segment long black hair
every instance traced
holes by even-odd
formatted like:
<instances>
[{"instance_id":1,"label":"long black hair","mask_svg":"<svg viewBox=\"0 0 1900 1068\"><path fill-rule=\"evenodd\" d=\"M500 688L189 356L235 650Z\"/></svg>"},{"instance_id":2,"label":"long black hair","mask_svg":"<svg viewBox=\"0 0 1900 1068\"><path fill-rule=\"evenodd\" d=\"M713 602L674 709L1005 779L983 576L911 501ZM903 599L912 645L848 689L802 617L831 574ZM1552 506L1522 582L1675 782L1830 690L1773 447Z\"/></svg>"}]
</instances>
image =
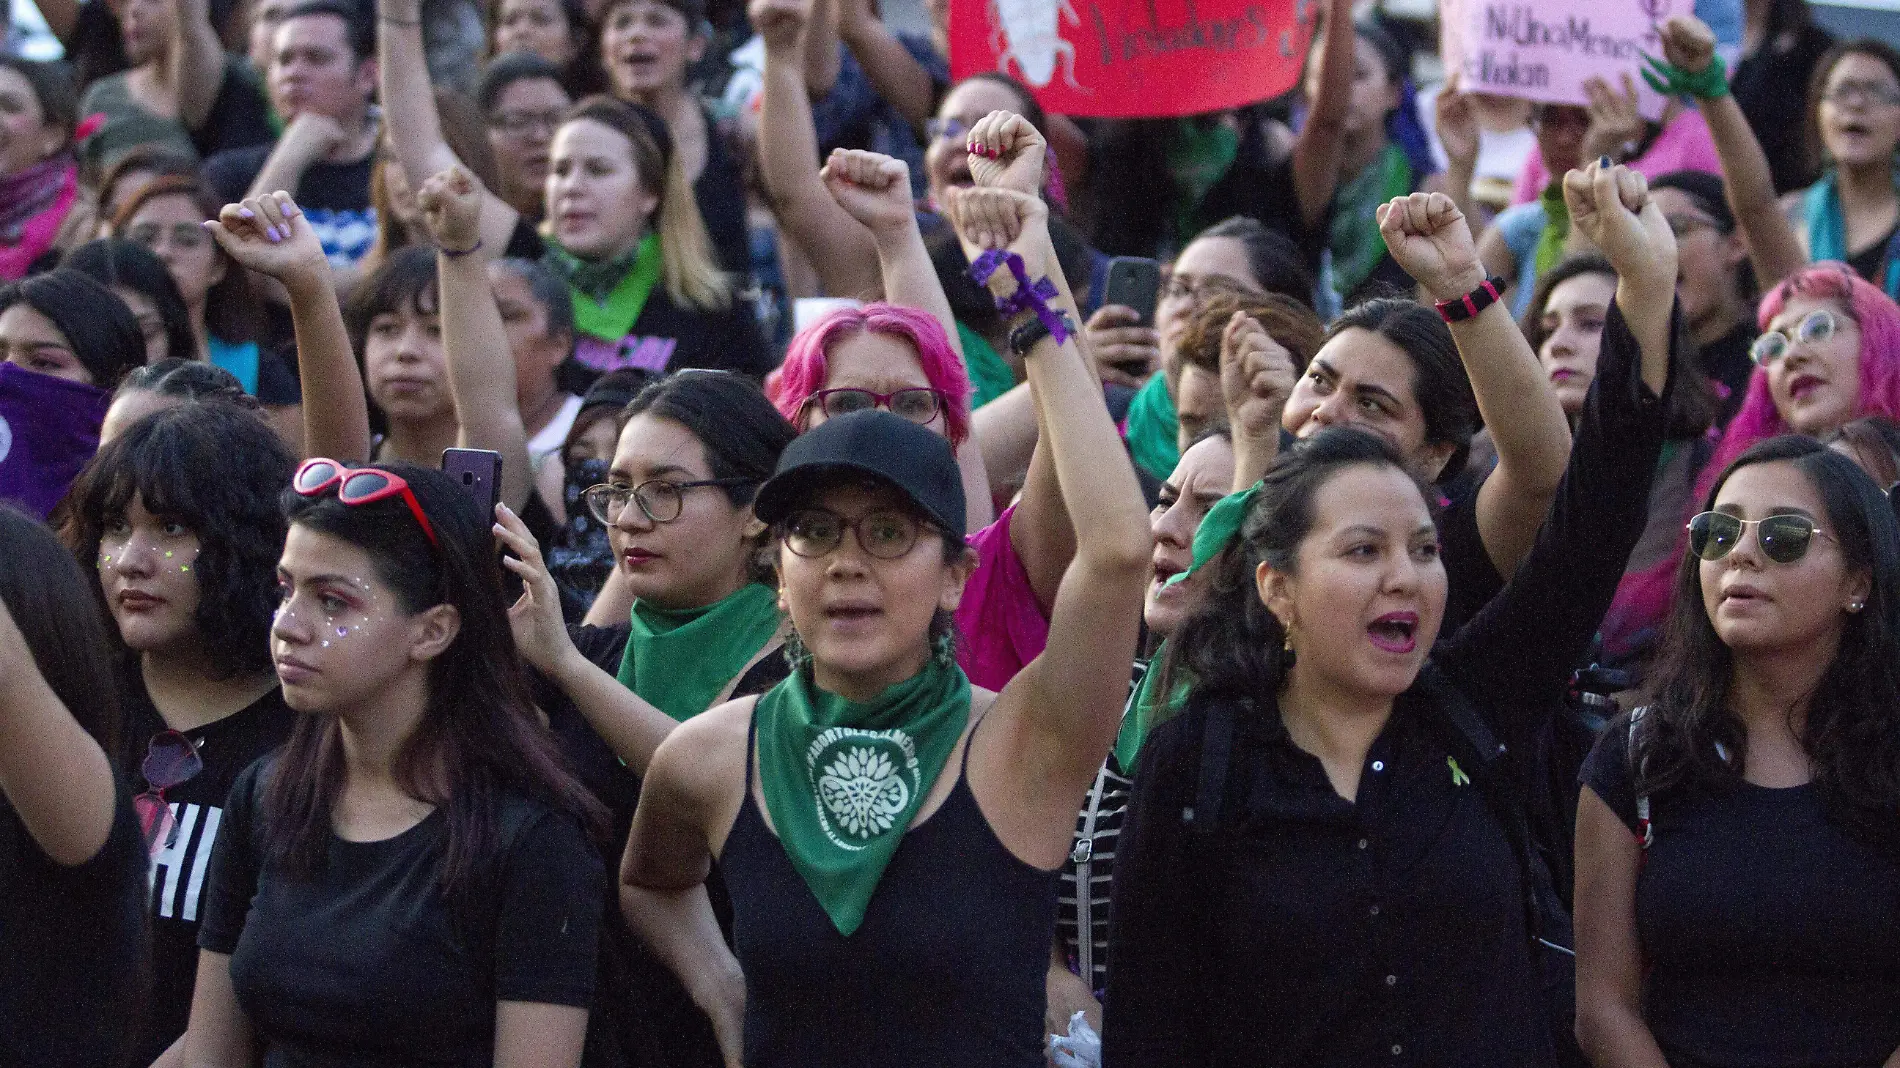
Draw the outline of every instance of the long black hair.
<instances>
[{"instance_id":1,"label":"long black hair","mask_svg":"<svg viewBox=\"0 0 1900 1068\"><path fill-rule=\"evenodd\" d=\"M152 302L166 333L168 357L194 359L199 348L187 307L168 269L156 255L142 245L127 240L106 238L88 242L73 251L62 265L81 272L108 287L121 286L139 293Z\"/></svg>"},{"instance_id":2,"label":"long black hair","mask_svg":"<svg viewBox=\"0 0 1900 1068\"><path fill-rule=\"evenodd\" d=\"M759 486L774 474L780 453L797 435L797 430L777 409L752 380L740 375L717 371L693 370L671 375L642 389L622 413L622 423L643 414L672 421L684 426L704 447L713 479L746 479L748 483L720 487L735 507L749 506Z\"/></svg>"},{"instance_id":3,"label":"long black hair","mask_svg":"<svg viewBox=\"0 0 1900 1068\"><path fill-rule=\"evenodd\" d=\"M605 810L568 771L550 735L540 725L511 632L489 522L466 490L440 471L407 464L375 465L405 479L440 541L432 544L401 498L344 506L333 492L308 498L286 489L282 498L288 523L352 544L370 557L381 581L393 590L404 612L415 614L442 603L456 608L461 626L453 642L429 664L427 707L420 723L393 760L394 779L407 794L445 810L448 826L447 852L441 882L444 893L466 903L496 845L498 811L503 793L524 795L578 818L601 842L607 825ZM294 870L309 872L322 865L331 833L331 813L345 776L340 722L333 716L300 715L267 786L264 803L271 855Z\"/></svg>"},{"instance_id":4,"label":"long black hair","mask_svg":"<svg viewBox=\"0 0 1900 1068\"><path fill-rule=\"evenodd\" d=\"M35 519L9 505L0 502L0 552L7 564L0 568L0 596L52 692L107 754L117 757L120 741L119 699L112 653L113 643L99 597L87 593L89 578L55 535Z\"/></svg>"},{"instance_id":5,"label":"long black hair","mask_svg":"<svg viewBox=\"0 0 1900 1068\"><path fill-rule=\"evenodd\" d=\"M0 313L17 304L25 304L47 318L59 329L96 387L111 391L126 373L145 362L146 351L142 335L131 312L116 295L86 274L64 267L0 287Z\"/></svg>"},{"instance_id":6,"label":"long black hair","mask_svg":"<svg viewBox=\"0 0 1900 1068\"><path fill-rule=\"evenodd\" d=\"M1467 373L1449 329L1436 311L1407 299L1385 297L1368 300L1349 308L1327 328L1327 343L1348 329L1361 329L1380 336L1405 352L1413 364L1412 388L1424 419L1426 444L1449 444L1454 448L1436 481L1446 481L1464 472L1472 438L1481 425L1481 417Z\"/></svg>"},{"instance_id":7,"label":"long black hair","mask_svg":"<svg viewBox=\"0 0 1900 1068\"><path fill-rule=\"evenodd\" d=\"M1281 454L1267 469L1234 542L1205 566L1213 569L1207 595L1169 640L1161 693L1172 692L1177 680L1190 682L1190 696L1251 697L1278 692L1286 681L1285 628L1260 597L1256 582L1257 569L1262 562L1283 573L1295 573L1298 548L1314 527L1317 494L1343 471L1361 465L1407 471L1397 450L1383 438L1353 427L1328 427ZM1433 498L1419 489L1429 508Z\"/></svg>"},{"instance_id":8,"label":"long black hair","mask_svg":"<svg viewBox=\"0 0 1900 1068\"><path fill-rule=\"evenodd\" d=\"M278 497L291 476L293 458L276 433L253 413L231 404L215 402L177 404L141 419L100 449L77 479L66 500L63 536L89 575L95 594L100 588L97 559L105 529L124 517L135 495L148 512L190 529L199 539L200 553L192 568L200 596L194 619L205 655L216 677L227 678L270 670L269 629L278 600L275 568L283 547L286 525ZM128 653L121 640L114 647Z\"/></svg>"},{"instance_id":9,"label":"long black hair","mask_svg":"<svg viewBox=\"0 0 1900 1068\"><path fill-rule=\"evenodd\" d=\"M1885 494L1854 461L1808 437L1790 435L1758 442L1735 460L1712 487L1703 506L1711 508L1723 484L1739 469L1764 463L1789 462L1816 488L1824 504L1823 527L1836 539L1849 569L1867 571L1871 581L1863 610L1844 614L1838 650L1810 698L1797 734L1814 770L1813 780L1830 818L1863 839L1888 848L1900 848L1900 729L1893 716L1900 701L1900 527ZM1699 558L1684 553L1658 667L1657 698L1636 734L1635 789L1646 796L1679 786L1698 791L1723 791L1741 782L1748 732L1728 705L1735 658L1715 630L1704 607Z\"/></svg>"}]
</instances>

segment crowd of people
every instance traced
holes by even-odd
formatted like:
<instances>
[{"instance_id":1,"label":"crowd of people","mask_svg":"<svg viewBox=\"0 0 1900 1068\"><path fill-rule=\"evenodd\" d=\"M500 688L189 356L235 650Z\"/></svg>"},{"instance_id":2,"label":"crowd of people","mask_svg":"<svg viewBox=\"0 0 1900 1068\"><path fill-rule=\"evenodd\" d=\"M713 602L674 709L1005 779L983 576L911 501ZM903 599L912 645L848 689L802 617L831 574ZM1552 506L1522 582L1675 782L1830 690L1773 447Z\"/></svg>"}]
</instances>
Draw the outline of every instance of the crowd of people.
<instances>
[{"instance_id":1,"label":"crowd of people","mask_svg":"<svg viewBox=\"0 0 1900 1068\"><path fill-rule=\"evenodd\" d=\"M896 34L865 0L39 0L66 60L0 59L0 1063L112 1068L478 1065L512 1068L1235 1064L1763 1068L1900 1066L1900 727L1900 113L1900 53L1876 40L1833 41L1795 0L1743 0L1738 43L1682 13L1657 25L1658 54L1583 105L1535 104L1428 84L1415 27L1324 0L1301 82L1284 99L1191 119L1089 120L1049 114L1007 73L949 79L945 4L929 37ZM1636 76L1667 100L1655 120L1638 110Z\"/></svg>"}]
</instances>

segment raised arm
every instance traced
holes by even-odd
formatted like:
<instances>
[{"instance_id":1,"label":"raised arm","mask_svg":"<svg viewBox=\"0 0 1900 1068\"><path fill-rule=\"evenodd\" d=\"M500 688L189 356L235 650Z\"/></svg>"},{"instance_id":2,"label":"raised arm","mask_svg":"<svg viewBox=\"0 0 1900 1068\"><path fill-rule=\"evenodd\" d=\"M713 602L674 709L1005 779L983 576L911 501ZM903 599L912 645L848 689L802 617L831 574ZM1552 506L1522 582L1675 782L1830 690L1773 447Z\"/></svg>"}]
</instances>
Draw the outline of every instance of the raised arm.
<instances>
[{"instance_id":1,"label":"raised arm","mask_svg":"<svg viewBox=\"0 0 1900 1068\"><path fill-rule=\"evenodd\" d=\"M1292 160L1294 188L1306 231L1313 232L1324 223L1340 180L1356 39L1352 22L1352 0L1328 0L1319 59L1318 94L1308 101L1309 113L1294 143Z\"/></svg>"},{"instance_id":2,"label":"raised arm","mask_svg":"<svg viewBox=\"0 0 1900 1068\"><path fill-rule=\"evenodd\" d=\"M429 74L422 38L422 0L381 0L378 30L379 95L387 128L387 142L394 149L412 189L420 187L427 179L460 163L444 137ZM483 246L496 256L507 246L519 217L517 212L490 191L483 190L480 235Z\"/></svg>"},{"instance_id":3,"label":"raised arm","mask_svg":"<svg viewBox=\"0 0 1900 1068\"><path fill-rule=\"evenodd\" d=\"M1437 136L1447 155L1446 191L1461 214L1468 220L1479 219L1470 193L1481 143L1481 127L1473 95L1458 89L1458 72L1454 70L1434 99L1434 123Z\"/></svg>"},{"instance_id":4,"label":"raised arm","mask_svg":"<svg viewBox=\"0 0 1900 1068\"><path fill-rule=\"evenodd\" d=\"M817 142L803 73L804 35L808 0L752 0L748 14L765 43L764 81L759 125L761 177L780 224L811 261L828 295L872 299L881 291L876 269L879 253L872 235L834 200L817 171Z\"/></svg>"},{"instance_id":5,"label":"raised arm","mask_svg":"<svg viewBox=\"0 0 1900 1068\"><path fill-rule=\"evenodd\" d=\"M1659 91L1689 92L1696 95L1722 167L1726 195L1763 291L1773 286L1808 264L1808 257L1795 230L1778 203L1768 162L1740 107L1730 93L1711 29L1691 15L1677 15L1667 20L1660 29L1667 65L1655 64L1644 75Z\"/></svg>"},{"instance_id":6,"label":"raised arm","mask_svg":"<svg viewBox=\"0 0 1900 1068\"><path fill-rule=\"evenodd\" d=\"M321 243L291 196L281 192L224 206L218 220L204 224L238 265L279 280L288 294L298 354L298 369L303 398L303 456L320 455L346 462L366 462L371 456L371 435L363 380L352 351Z\"/></svg>"},{"instance_id":7,"label":"raised arm","mask_svg":"<svg viewBox=\"0 0 1900 1068\"><path fill-rule=\"evenodd\" d=\"M518 407L514 361L485 267L502 249L483 240L480 230L484 199L490 199L480 183L459 164L429 178L417 191L417 204L437 248L440 314L449 387L458 413L458 447L494 450L502 455L500 500L513 510L523 508L534 488L525 427Z\"/></svg>"},{"instance_id":8,"label":"raised arm","mask_svg":"<svg viewBox=\"0 0 1900 1068\"><path fill-rule=\"evenodd\" d=\"M1004 688L988 718L994 720L971 741L970 783L1006 845L1027 862L1050 869L1060 863L1071 846L1075 808L1114 739L1127 693L1126 673L1139 627L1139 608L1152 545L1139 486L1090 365L1073 332L1059 342L1052 336L1036 341L1025 358L1042 417L1043 439L1076 530L1076 549L1055 599L1047 647ZM961 189L953 202L960 232L977 235L986 248L1007 248L1021 256L1031 280L1060 275L1060 266L1047 234L1047 208L1038 197L1003 188ZM992 150L1009 143L1017 116L995 113L981 121L971 137ZM1018 286L1009 269L998 269L987 282L995 295L1008 298ZM1050 304L1068 316L1071 331L1080 330L1080 316L1065 289Z\"/></svg>"},{"instance_id":9,"label":"raised arm","mask_svg":"<svg viewBox=\"0 0 1900 1068\"><path fill-rule=\"evenodd\" d=\"M94 859L106 844L115 818L116 788L112 766L99 744L84 730L45 679L5 603L0 603L0 795L18 814L29 836L53 862L70 868Z\"/></svg>"},{"instance_id":10,"label":"raised arm","mask_svg":"<svg viewBox=\"0 0 1900 1068\"><path fill-rule=\"evenodd\" d=\"M1499 463L1478 491L1476 522L1487 552L1500 575L1511 576L1528 552L1564 471L1570 447L1568 424L1533 351L1502 301L1494 302L1475 316L1449 325L1483 419L1496 443ZM1478 289L1486 277L1464 217L1446 195L1415 193L1380 207L1378 214L1382 234L1393 257L1438 301L1458 299Z\"/></svg>"},{"instance_id":11,"label":"raised arm","mask_svg":"<svg viewBox=\"0 0 1900 1068\"><path fill-rule=\"evenodd\" d=\"M596 733L635 775L645 776L656 751L679 723L583 656L575 646L563 619L558 590L546 567L540 548L517 514L504 508L498 511L494 534L514 556L503 556L503 565L523 579L523 593L509 611L510 625L522 658L564 693ZM625 621L625 610L617 618Z\"/></svg>"},{"instance_id":12,"label":"raised arm","mask_svg":"<svg viewBox=\"0 0 1900 1068\"><path fill-rule=\"evenodd\" d=\"M1661 395L1668 380L1673 334L1674 286L1678 268L1676 240L1665 217L1649 196L1644 176L1626 167L1604 168L1594 161L1585 168L1564 175L1564 195L1573 225L1608 258L1618 274L1616 304L1640 348L1640 375L1650 393Z\"/></svg>"},{"instance_id":13,"label":"raised arm","mask_svg":"<svg viewBox=\"0 0 1900 1068\"><path fill-rule=\"evenodd\" d=\"M172 38L169 58L179 117L188 129L195 131L204 126L216 101L224 76L224 52L221 40L211 22L208 0L177 0L174 32Z\"/></svg>"},{"instance_id":14,"label":"raised arm","mask_svg":"<svg viewBox=\"0 0 1900 1068\"><path fill-rule=\"evenodd\" d=\"M1258 481L1279 453L1282 412L1298 377L1292 355L1255 319L1237 310L1224 330L1221 348L1221 387L1235 454L1234 492L1244 491Z\"/></svg>"},{"instance_id":15,"label":"raised arm","mask_svg":"<svg viewBox=\"0 0 1900 1068\"><path fill-rule=\"evenodd\" d=\"M838 33L855 57L878 94L889 103L915 128L921 128L937 106L937 86L931 75L884 23L868 0L837 0L840 5Z\"/></svg>"},{"instance_id":16,"label":"raised arm","mask_svg":"<svg viewBox=\"0 0 1900 1068\"><path fill-rule=\"evenodd\" d=\"M810 13L805 26L803 68L808 95L813 98L822 97L835 87L842 69L838 0L811 0Z\"/></svg>"}]
</instances>

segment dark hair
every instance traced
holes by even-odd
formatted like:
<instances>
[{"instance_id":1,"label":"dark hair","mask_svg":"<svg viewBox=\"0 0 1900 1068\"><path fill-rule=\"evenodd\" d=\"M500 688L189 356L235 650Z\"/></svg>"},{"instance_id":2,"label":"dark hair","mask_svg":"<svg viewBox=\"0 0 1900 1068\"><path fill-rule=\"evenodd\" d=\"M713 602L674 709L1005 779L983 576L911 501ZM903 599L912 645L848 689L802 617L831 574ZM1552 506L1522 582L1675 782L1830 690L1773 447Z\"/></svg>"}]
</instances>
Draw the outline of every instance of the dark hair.
<instances>
[{"instance_id":1,"label":"dark hair","mask_svg":"<svg viewBox=\"0 0 1900 1068\"><path fill-rule=\"evenodd\" d=\"M191 358L197 354L198 344L185 303L164 262L143 246L123 239L98 239L82 245L69 254L62 265L81 272L108 287L121 286L139 293L152 302L164 326L168 356Z\"/></svg>"},{"instance_id":2,"label":"dark hair","mask_svg":"<svg viewBox=\"0 0 1900 1068\"><path fill-rule=\"evenodd\" d=\"M1690 198L1696 207L1716 223L1716 231L1725 237L1736 232L1737 223L1728 200L1724 181L1720 176L1693 170L1679 170L1662 175L1648 183L1650 190L1672 189ZM1735 269L1735 294L1745 303L1753 306L1759 295L1759 288L1752 261L1744 257Z\"/></svg>"},{"instance_id":3,"label":"dark hair","mask_svg":"<svg viewBox=\"0 0 1900 1068\"><path fill-rule=\"evenodd\" d=\"M1892 487L1900 478L1900 424L1883 415L1870 415L1850 421L1825 440L1828 445L1844 444L1879 486Z\"/></svg>"},{"instance_id":4,"label":"dark hair","mask_svg":"<svg viewBox=\"0 0 1900 1068\"><path fill-rule=\"evenodd\" d=\"M1391 33L1376 21L1367 19L1354 21L1352 28L1357 37L1368 42L1378 54L1381 66L1389 83L1395 91L1400 90L1410 73L1411 57L1408 49Z\"/></svg>"},{"instance_id":5,"label":"dark hair","mask_svg":"<svg viewBox=\"0 0 1900 1068\"><path fill-rule=\"evenodd\" d=\"M466 905L482 889L481 874L497 843L497 812L503 792L520 793L578 818L599 838L606 832L606 813L567 769L551 737L540 725L510 629L489 522L462 486L437 470L406 464L376 465L401 476L408 484L440 541L434 546L400 497L346 507L333 492L308 498L286 489L282 500L289 523L345 542L365 552L406 613L416 614L441 603L457 609L461 626L453 642L429 664L427 706L421 722L394 758L392 772L401 790L444 810L447 820L447 851L440 884L445 894ZM312 872L323 864L331 836L331 810L344 784L344 761L339 721L332 716L299 716L270 778L264 801L269 855L294 871Z\"/></svg>"},{"instance_id":6,"label":"dark hair","mask_svg":"<svg viewBox=\"0 0 1900 1068\"><path fill-rule=\"evenodd\" d=\"M750 378L725 372L698 370L671 375L643 389L624 410L624 421L643 414L676 422L693 434L704 447L712 475L716 479L749 479L746 485L721 487L733 504L741 507L750 504L760 484L772 477L782 450L798 435L794 426L778 411Z\"/></svg>"},{"instance_id":7,"label":"dark hair","mask_svg":"<svg viewBox=\"0 0 1900 1068\"><path fill-rule=\"evenodd\" d=\"M401 311L409 311L419 315L439 315L439 299L435 252L432 246L414 245L396 250L372 273L356 286L344 311L350 341L360 364L364 358L369 326L378 315Z\"/></svg>"},{"instance_id":8,"label":"dark hair","mask_svg":"<svg viewBox=\"0 0 1900 1068\"><path fill-rule=\"evenodd\" d=\"M44 122L64 131L69 142L76 125L79 95L70 69L64 63L29 60L0 52L0 68L12 69L27 81L42 111Z\"/></svg>"},{"instance_id":9,"label":"dark hair","mask_svg":"<svg viewBox=\"0 0 1900 1068\"><path fill-rule=\"evenodd\" d=\"M159 143L142 143L126 149L116 160L106 167L96 184L101 218L110 221L110 214L117 185L129 174L141 171L151 172L153 178L197 175L199 161L175 148Z\"/></svg>"},{"instance_id":10,"label":"dark hair","mask_svg":"<svg viewBox=\"0 0 1900 1068\"><path fill-rule=\"evenodd\" d=\"M1222 340L1228 323L1235 312L1244 312L1260 324L1274 341L1287 349L1293 360L1295 376L1303 373L1324 337L1324 327L1310 308L1279 293L1261 293L1235 286L1216 283L1192 310L1176 350L1183 361L1219 376Z\"/></svg>"},{"instance_id":11,"label":"dark hair","mask_svg":"<svg viewBox=\"0 0 1900 1068\"><path fill-rule=\"evenodd\" d=\"M211 363L174 357L168 357L133 369L120 383L114 397L135 391L148 392L159 396L194 401L216 401L256 413L262 406L255 397L245 392L239 379L232 373Z\"/></svg>"},{"instance_id":12,"label":"dark hair","mask_svg":"<svg viewBox=\"0 0 1900 1068\"><path fill-rule=\"evenodd\" d=\"M1682 322L1671 356L1671 389L1667 435L1672 441L1701 438L1715 422L1719 413L1719 403L1706 375L1697 364L1694 344L1687 334L1687 324ZM1606 258L1595 252L1569 256L1540 276L1520 324L1521 329L1535 354L1541 355L1541 348L1551 334L1543 326L1544 312L1555 289L1564 282L1586 275L1604 275L1616 282L1616 271Z\"/></svg>"},{"instance_id":13,"label":"dark hair","mask_svg":"<svg viewBox=\"0 0 1900 1068\"><path fill-rule=\"evenodd\" d=\"M1883 40L1867 37L1839 40L1822 55L1814 65L1807 89L1805 138L1810 172L1818 174L1826 167L1826 150L1821 134L1819 115L1827 80L1835 67L1849 55L1862 55L1877 60L1886 66L1896 79L1900 81L1900 51Z\"/></svg>"},{"instance_id":14,"label":"dark hair","mask_svg":"<svg viewBox=\"0 0 1900 1068\"><path fill-rule=\"evenodd\" d=\"M625 424L627 408L641 392L660 379L653 372L640 368L626 368L605 374L589 386L582 398L582 406L577 413L561 448L561 461L564 467L571 463L571 450L594 425L604 419L614 422L616 437Z\"/></svg>"},{"instance_id":15,"label":"dark hair","mask_svg":"<svg viewBox=\"0 0 1900 1068\"><path fill-rule=\"evenodd\" d=\"M962 86L974 82L984 82L996 85L1010 92L1017 100L1015 111L1039 131L1046 133L1048 129L1046 113L1029 88L1019 80L1001 71L980 71L957 82L948 92L953 92ZM940 99L947 99L947 93Z\"/></svg>"},{"instance_id":16,"label":"dark hair","mask_svg":"<svg viewBox=\"0 0 1900 1068\"><path fill-rule=\"evenodd\" d=\"M1256 219L1245 216L1233 216L1201 232L1195 239L1226 238L1239 241L1243 247L1256 285L1267 292L1281 294L1310 309L1314 308L1315 282L1297 247L1285 235L1269 229Z\"/></svg>"},{"instance_id":17,"label":"dark hair","mask_svg":"<svg viewBox=\"0 0 1900 1068\"><path fill-rule=\"evenodd\" d=\"M71 553L47 527L12 506L0 501L0 552L7 564L0 568L0 596L51 690L82 727L115 760L121 743L119 693L111 651L114 643L97 593L88 593L88 579Z\"/></svg>"},{"instance_id":18,"label":"dark hair","mask_svg":"<svg viewBox=\"0 0 1900 1068\"><path fill-rule=\"evenodd\" d=\"M1900 846L1900 732L1893 724L1893 710L1900 705L1900 662L1893 653L1900 640L1900 527L1884 492L1855 462L1809 437L1790 435L1764 440L1749 448L1723 472L1702 506L1711 508L1723 484L1740 468L1788 461L1816 488L1825 505L1822 524L1837 542L1849 568L1870 573L1869 593L1862 611L1846 613L1835 657L1810 695L1798 736L1815 772L1813 780L1830 819L1864 839L1892 849ZM1677 575L1674 600L1657 669L1657 699L1636 734L1634 767L1636 792L1649 796L1677 786L1699 792L1724 791L1741 783L1748 732L1728 705L1735 659L1710 622L1702 596L1700 559L1686 552Z\"/></svg>"},{"instance_id":19,"label":"dark hair","mask_svg":"<svg viewBox=\"0 0 1900 1068\"><path fill-rule=\"evenodd\" d=\"M475 102L484 117L493 117L500 96L510 86L519 81L543 79L563 84L563 72L559 67L536 53L520 51L498 54L484 69L477 86ZM578 0L561 0L561 4L572 26L584 30L587 24L585 13ZM491 33L499 24L498 15L491 15ZM498 11L499 0L491 5L491 11ZM577 41L577 51L585 43Z\"/></svg>"},{"instance_id":20,"label":"dark hair","mask_svg":"<svg viewBox=\"0 0 1900 1068\"><path fill-rule=\"evenodd\" d=\"M1255 578L1259 565L1266 564L1283 573L1294 573L1299 546L1312 530L1319 491L1345 469L1363 465L1406 471L1397 449L1376 434L1350 427L1329 427L1279 455L1268 468L1243 521L1239 537L1205 566L1213 570L1207 596L1177 630L1162 668L1168 693L1177 677L1191 680L1192 694L1244 698L1277 693L1285 681L1285 629L1260 598ZM1420 488L1428 507L1432 497Z\"/></svg>"},{"instance_id":21,"label":"dark hair","mask_svg":"<svg viewBox=\"0 0 1900 1068\"><path fill-rule=\"evenodd\" d=\"M23 303L51 320L67 340L76 357L92 377L94 386L108 391L116 387L122 376L145 361L145 345L134 316L119 298L87 274L64 267L0 287L0 312Z\"/></svg>"},{"instance_id":22,"label":"dark hair","mask_svg":"<svg viewBox=\"0 0 1900 1068\"><path fill-rule=\"evenodd\" d=\"M224 276L207 291L204 314L206 331L212 337L235 344L256 340L261 332L263 314L261 301L254 299L246 272L213 241L214 254L225 264ZM151 200L168 196L182 196L192 201L205 220L217 219L223 205L215 192L197 175L159 177L148 183L122 204L111 220L113 234L123 235L139 211Z\"/></svg>"},{"instance_id":23,"label":"dark hair","mask_svg":"<svg viewBox=\"0 0 1900 1068\"><path fill-rule=\"evenodd\" d=\"M63 536L98 588L98 552L106 528L125 513L136 495L146 510L195 532L202 547L193 568L200 597L194 620L206 656L216 677L227 678L270 669L269 628L278 601L275 568L283 546L286 525L278 497L291 476L293 458L276 433L253 413L229 404L211 402L180 404L144 417L102 447L76 480L66 500Z\"/></svg>"},{"instance_id":24,"label":"dark hair","mask_svg":"<svg viewBox=\"0 0 1900 1068\"><path fill-rule=\"evenodd\" d=\"M1454 448L1437 481L1453 478L1465 470L1471 438L1480 426L1480 413L1465 369L1449 329L1436 311L1410 300L1388 297L1371 299L1348 309L1330 325L1325 339L1329 342L1350 328L1364 329L1394 344L1410 357L1414 368L1412 387L1425 424L1425 437L1428 444L1451 444Z\"/></svg>"},{"instance_id":25,"label":"dark hair","mask_svg":"<svg viewBox=\"0 0 1900 1068\"><path fill-rule=\"evenodd\" d=\"M304 0L285 13L281 21L286 22L299 17L326 15L337 17L344 23L346 41L359 64L374 57L376 44L374 27L365 16L362 8L349 0Z\"/></svg>"},{"instance_id":26,"label":"dark hair","mask_svg":"<svg viewBox=\"0 0 1900 1068\"><path fill-rule=\"evenodd\" d=\"M564 279L541 261L514 257L505 257L495 261L494 267L517 277L527 285L534 300L543 307L546 314L547 332L551 335L567 335L571 340L576 332L572 293Z\"/></svg>"}]
</instances>

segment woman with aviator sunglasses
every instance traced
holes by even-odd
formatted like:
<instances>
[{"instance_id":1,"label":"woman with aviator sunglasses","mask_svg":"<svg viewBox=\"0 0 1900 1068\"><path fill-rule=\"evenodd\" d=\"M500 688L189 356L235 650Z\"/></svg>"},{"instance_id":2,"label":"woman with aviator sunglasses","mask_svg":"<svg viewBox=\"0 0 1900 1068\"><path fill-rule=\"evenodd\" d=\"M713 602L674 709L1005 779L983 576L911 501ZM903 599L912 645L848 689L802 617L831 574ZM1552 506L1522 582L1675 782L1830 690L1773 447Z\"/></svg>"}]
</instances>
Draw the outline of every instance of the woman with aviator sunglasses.
<instances>
[{"instance_id":1,"label":"woman with aviator sunglasses","mask_svg":"<svg viewBox=\"0 0 1900 1068\"><path fill-rule=\"evenodd\" d=\"M271 649L287 703L300 714L286 747L248 768L232 786L206 892L198 978L183 1055L193 1068L258 1063L397 1063L578 1065L595 983L605 812L567 770L534 709L507 622L488 520L461 486L438 471L406 465L354 468L320 457L300 467L283 499L289 527L277 572L281 600L271 630Z\"/></svg>"},{"instance_id":2,"label":"woman with aviator sunglasses","mask_svg":"<svg viewBox=\"0 0 1900 1068\"><path fill-rule=\"evenodd\" d=\"M240 772L288 739L292 719L271 666L267 634L277 601L275 571L286 528L278 497L293 468L293 457L257 415L227 402L186 402L138 420L102 447L75 484L65 503L64 537L96 587L112 622L123 698L116 763L134 791L153 866L149 900L154 984L134 1060L149 1065L181 1037L189 1020L206 871L223 825L225 799Z\"/></svg>"},{"instance_id":3,"label":"woman with aviator sunglasses","mask_svg":"<svg viewBox=\"0 0 1900 1068\"><path fill-rule=\"evenodd\" d=\"M1851 459L1810 438L1783 437L1756 444L1725 469L1687 529L1690 552L1677 572L1677 596L1654 704L1611 722L1585 767L1578 815L1576 911L1579 1039L1597 1065L1892 1064L1900 1053L1900 972L1900 895L1900 734L1892 715L1900 699L1900 530L1884 493Z\"/></svg>"}]
</instances>

